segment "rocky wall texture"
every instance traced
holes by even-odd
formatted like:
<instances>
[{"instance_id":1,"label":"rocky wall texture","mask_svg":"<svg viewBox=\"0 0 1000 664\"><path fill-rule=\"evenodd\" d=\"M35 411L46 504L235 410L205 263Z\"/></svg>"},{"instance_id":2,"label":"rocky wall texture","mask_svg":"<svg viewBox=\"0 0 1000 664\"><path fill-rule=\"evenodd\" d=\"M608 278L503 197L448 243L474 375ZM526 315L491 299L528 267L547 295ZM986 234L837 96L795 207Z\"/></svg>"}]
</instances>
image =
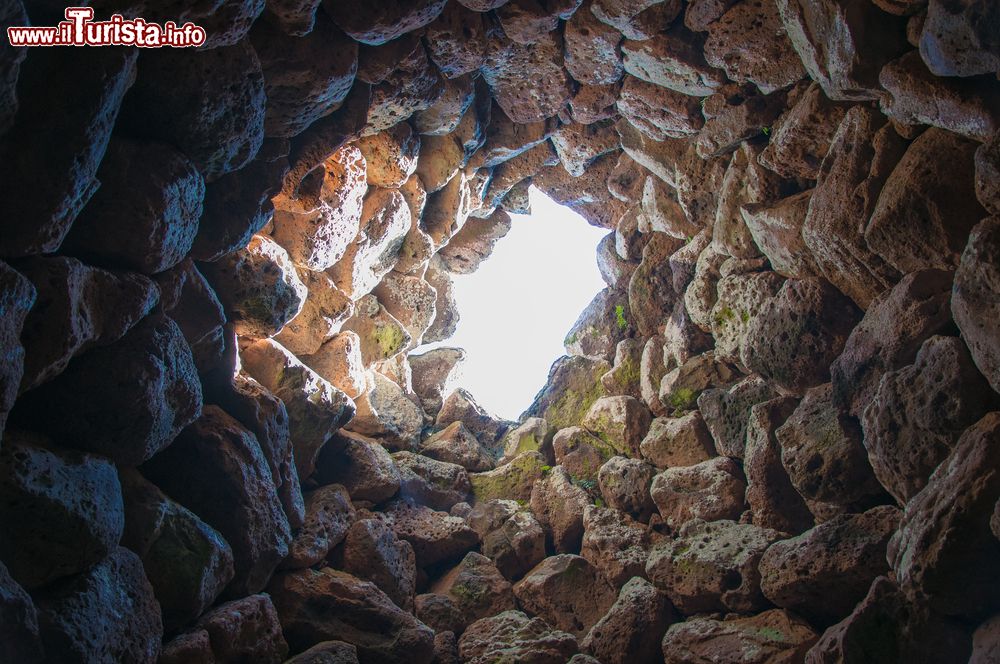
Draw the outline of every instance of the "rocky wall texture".
<instances>
[{"instance_id":1,"label":"rocky wall texture","mask_svg":"<svg viewBox=\"0 0 1000 664\"><path fill-rule=\"evenodd\" d=\"M1000 627L1000 4L986 0L222 0L210 3L95 0L96 12L200 23L210 38L200 50L0 49L0 662L483 664L998 662ZM531 185L608 231L595 257L607 284L568 333L547 383L518 422L501 421L451 383L462 349L412 350L452 335L458 320L451 275L473 272L526 209ZM0 0L0 24L47 25L61 19L62 2Z\"/></svg>"}]
</instances>

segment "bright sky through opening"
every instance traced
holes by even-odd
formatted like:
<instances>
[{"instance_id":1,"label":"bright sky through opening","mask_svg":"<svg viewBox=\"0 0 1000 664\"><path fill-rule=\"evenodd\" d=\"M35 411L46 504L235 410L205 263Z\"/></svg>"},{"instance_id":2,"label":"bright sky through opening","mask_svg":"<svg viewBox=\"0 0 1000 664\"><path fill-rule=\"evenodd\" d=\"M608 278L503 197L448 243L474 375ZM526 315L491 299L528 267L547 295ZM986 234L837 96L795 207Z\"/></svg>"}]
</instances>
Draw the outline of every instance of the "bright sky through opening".
<instances>
[{"instance_id":1,"label":"bright sky through opening","mask_svg":"<svg viewBox=\"0 0 1000 664\"><path fill-rule=\"evenodd\" d=\"M563 339L589 302L605 286L596 264L596 246L609 230L593 227L573 211L556 203L533 187L530 191L532 215L512 215L512 231L498 242L492 255L472 275L454 275L455 297L460 318L455 335L448 340L421 348L417 352L440 346L463 347L468 352L460 375L453 386L466 388L480 404L498 416L516 420L544 384L553 361L565 354Z\"/></svg>"}]
</instances>

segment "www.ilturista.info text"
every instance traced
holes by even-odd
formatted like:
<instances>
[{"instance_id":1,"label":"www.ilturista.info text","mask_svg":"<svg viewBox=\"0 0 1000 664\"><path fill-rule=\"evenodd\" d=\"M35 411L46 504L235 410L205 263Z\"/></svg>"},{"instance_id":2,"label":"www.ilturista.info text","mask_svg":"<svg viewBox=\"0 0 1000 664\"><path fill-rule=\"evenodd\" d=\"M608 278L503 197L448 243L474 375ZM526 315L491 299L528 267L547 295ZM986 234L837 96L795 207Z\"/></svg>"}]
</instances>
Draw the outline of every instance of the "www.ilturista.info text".
<instances>
[{"instance_id":1,"label":"www.ilturista.info text","mask_svg":"<svg viewBox=\"0 0 1000 664\"><path fill-rule=\"evenodd\" d=\"M106 21L94 21L94 9L90 7L68 7L64 11L65 20L53 27L31 26L7 27L8 40L12 46L132 46L144 48L172 47L176 48L195 47L203 45L207 37L206 31L201 27L189 22L179 27L172 20L161 24L148 22L141 18L128 19L116 14Z\"/></svg>"}]
</instances>

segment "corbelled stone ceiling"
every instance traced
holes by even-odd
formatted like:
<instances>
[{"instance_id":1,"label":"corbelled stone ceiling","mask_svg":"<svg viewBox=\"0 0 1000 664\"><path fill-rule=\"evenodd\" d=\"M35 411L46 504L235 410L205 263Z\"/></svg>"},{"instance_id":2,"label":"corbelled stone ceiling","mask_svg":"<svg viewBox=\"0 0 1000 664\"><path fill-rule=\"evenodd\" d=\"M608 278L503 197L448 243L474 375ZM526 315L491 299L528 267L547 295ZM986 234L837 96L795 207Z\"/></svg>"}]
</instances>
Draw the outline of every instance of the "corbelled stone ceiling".
<instances>
[{"instance_id":1,"label":"corbelled stone ceiling","mask_svg":"<svg viewBox=\"0 0 1000 664\"><path fill-rule=\"evenodd\" d=\"M23 663L301 664L996 663L1000 645L1000 2L981 0L92 0L96 15L196 23L208 34L201 48L0 46L0 662ZM452 275L475 271L510 229L510 213L528 212L531 186L608 231L595 256L606 285L566 334L564 356L519 422L502 421L450 384L466 353L460 348L415 349L451 337L458 322ZM53 0L0 0L2 26L56 25L67 5ZM515 311L497 311L504 324L531 325Z\"/></svg>"}]
</instances>

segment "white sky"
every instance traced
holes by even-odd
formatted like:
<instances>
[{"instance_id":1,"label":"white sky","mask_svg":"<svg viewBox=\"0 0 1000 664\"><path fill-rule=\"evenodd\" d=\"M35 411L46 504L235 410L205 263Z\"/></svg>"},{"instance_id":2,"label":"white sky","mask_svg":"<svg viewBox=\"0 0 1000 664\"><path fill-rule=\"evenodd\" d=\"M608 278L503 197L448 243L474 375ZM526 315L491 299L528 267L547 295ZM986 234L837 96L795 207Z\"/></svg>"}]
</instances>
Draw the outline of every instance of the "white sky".
<instances>
[{"instance_id":1,"label":"white sky","mask_svg":"<svg viewBox=\"0 0 1000 664\"><path fill-rule=\"evenodd\" d=\"M456 301L460 317L456 333L451 339L421 347L418 352L441 346L458 346L468 351L461 374L453 386L468 389L480 404L497 415L514 420L526 409L544 384L552 361L565 354L562 341L579 315L604 284L596 264L596 245L610 231L591 226L575 212L558 205L532 186L530 193L532 215L512 215L512 227L507 236L499 240L492 255L472 275L454 275Z\"/></svg>"}]
</instances>

